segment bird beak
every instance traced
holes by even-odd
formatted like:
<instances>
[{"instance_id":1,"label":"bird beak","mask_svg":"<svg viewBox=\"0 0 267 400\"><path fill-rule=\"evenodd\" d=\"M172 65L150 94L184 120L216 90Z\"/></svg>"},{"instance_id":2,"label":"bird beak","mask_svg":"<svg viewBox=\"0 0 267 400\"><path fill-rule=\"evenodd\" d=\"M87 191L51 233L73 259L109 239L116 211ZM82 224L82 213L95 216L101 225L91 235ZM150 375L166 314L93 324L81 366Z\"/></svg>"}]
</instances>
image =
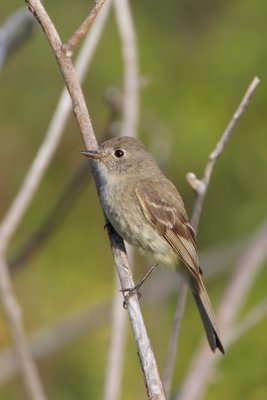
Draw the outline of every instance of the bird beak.
<instances>
[{"instance_id":1,"label":"bird beak","mask_svg":"<svg viewBox=\"0 0 267 400\"><path fill-rule=\"evenodd\" d=\"M87 157L98 160L100 160L102 157L103 156L101 152L97 150L88 150L84 151L80 151L80 154Z\"/></svg>"}]
</instances>

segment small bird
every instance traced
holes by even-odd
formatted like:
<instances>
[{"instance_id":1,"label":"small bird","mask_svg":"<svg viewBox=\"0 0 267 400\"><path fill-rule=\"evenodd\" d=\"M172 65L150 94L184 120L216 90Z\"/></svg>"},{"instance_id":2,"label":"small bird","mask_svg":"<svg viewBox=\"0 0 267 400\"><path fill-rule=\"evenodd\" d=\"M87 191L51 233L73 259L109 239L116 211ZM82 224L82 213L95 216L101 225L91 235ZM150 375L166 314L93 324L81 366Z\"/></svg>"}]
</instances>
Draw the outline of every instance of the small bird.
<instances>
[{"instance_id":1,"label":"small bird","mask_svg":"<svg viewBox=\"0 0 267 400\"><path fill-rule=\"evenodd\" d=\"M176 268L191 290L202 320L210 347L213 352L218 348L224 354L224 349L220 337L215 315L201 276L202 272L199 265L194 229L190 224L182 199L175 186L163 174L151 154L146 151L144 145L135 138L125 136L111 139L102 143L97 151L84 151L80 153L94 160L100 180L100 200L106 217L118 234L130 244L142 250L155 264Z\"/></svg>"}]
</instances>

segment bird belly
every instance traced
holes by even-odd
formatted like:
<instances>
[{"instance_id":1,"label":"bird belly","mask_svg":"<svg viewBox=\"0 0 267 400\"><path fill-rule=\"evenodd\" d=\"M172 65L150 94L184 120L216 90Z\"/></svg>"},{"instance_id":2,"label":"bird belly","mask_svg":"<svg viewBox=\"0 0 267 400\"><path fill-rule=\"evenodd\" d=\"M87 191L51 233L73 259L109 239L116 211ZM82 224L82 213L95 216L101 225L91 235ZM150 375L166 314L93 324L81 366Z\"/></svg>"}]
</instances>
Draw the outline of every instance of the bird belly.
<instances>
[{"instance_id":1,"label":"bird belly","mask_svg":"<svg viewBox=\"0 0 267 400\"><path fill-rule=\"evenodd\" d=\"M122 192L122 196L116 196L116 201L114 198L114 187L112 193L106 188L106 190L102 192L102 202L106 216L113 227L120 236L130 244L140 249L145 256L149 258L153 262L165 266L175 267L178 263L178 257L171 247L167 242L159 233L145 218L138 202L132 201L130 202L125 199Z\"/></svg>"}]
</instances>

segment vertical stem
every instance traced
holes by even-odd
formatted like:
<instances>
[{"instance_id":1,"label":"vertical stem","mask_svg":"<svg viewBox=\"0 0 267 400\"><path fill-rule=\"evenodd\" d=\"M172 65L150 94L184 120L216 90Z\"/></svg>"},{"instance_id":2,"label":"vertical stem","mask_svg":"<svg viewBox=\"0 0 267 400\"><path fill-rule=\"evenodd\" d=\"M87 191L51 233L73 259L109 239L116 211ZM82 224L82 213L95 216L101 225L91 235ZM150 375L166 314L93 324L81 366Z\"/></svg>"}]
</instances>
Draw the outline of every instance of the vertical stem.
<instances>
[{"instance_id":1,"label":"vertical stem","mask_svg":"<svg viewBox=\"0 0 267 400\"><path fill-rule=\"evenodd\" d=\"M138 66L138 55L135 30L128 0L113 0L118 27L122 45L122 50L124 70L123 91L123 114L121 134L129 136L137 137L137 129L139 109L139 89ZM121 385L122 378L125 338L126 333L125 324L126 322L125 313L122 307L122 297L119 291L119 282L116 278L115 291L113 302L111 340L109 349L108 364L106 374L104 393L104 400L114 400L118 399ZM131 266L133 265L134 253L131 247L127 245L127 252Z\"/></svg>"},{"instance_id":2,"label":"vertical stem","mask_svg":"<svg viewBox=\"0 0 267 400\"><path fill-rule=\"evenodd\" d=\"M137 133L137 128L139 117L139 75L138 60L137 43L133 20L128 0L114 0L115 12L122 44L122 51L124 67L124 91L123 110L122 135L133 136L135 137Z\"/></svg>"},{"instance_id":3,"label":"vertical stem","mask_svg":"<svg viewBox=\"0 0 267 400\"><path fill-rule=\"evenodd\" d=\"M177 351L178 347L180 328L185 306L187 289L185 284L181 280L180 283L178 292L177 303L173 320L173 328L169 342L169 343L163 377L163 385L165 392L166 400L170 400L171 390L171 385L176 358Z\"/></svg>"},{"instance_id":4,"label":"vertical stem","mask_svg":"<svg viewBox=\"0 0 267 400\"><path fill-rule=\"evenodd\" d=\"M4 258L0 256L0 291L1 301L5 312L8 317L7 320L9 328L13 341L16 353L17 361L19 365L20 369L29 398L33 400L45 400L45 396L43 390L41 382L38 375L37 370L30 354L26 338L26 334L23 327L21 309L13 292L12 284L10 278L7 264Z\"/></svg>"},{"instance_id":5,"label":"vertical stem","mask_svg":"<svg viewBox=\"0 0 267 400\"><path fill-rule=\"evenodd\" d=\"M121 387L122 375L124 356L124 351L126 336L126 313L122 307L123 297L120 291L120 285L118 277L115 270L115 291L113 299L112 312L112 324L111 335L108 358L104 391L103 400L115 400L119 398L120 389Z\"/></svg>"}]
</instances>

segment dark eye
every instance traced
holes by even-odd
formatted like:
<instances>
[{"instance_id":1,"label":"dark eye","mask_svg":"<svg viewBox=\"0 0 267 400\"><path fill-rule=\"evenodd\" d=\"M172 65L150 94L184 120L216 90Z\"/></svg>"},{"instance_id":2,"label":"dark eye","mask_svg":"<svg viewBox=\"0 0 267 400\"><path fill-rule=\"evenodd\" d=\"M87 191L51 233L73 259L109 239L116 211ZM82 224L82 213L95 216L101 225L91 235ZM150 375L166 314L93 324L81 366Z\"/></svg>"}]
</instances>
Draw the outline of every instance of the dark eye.
<instances>
[{"instance_id":1,"label":"dark eye","mask_svg":"<svg viewBox=\"0 0 267 400\"><path fill-rule=\"evenodd\" d=\"M115 150L114 154L116 158L122 158L125 154L125 153L122 149L119 149Z\"/></svg>"}]
</instances>

